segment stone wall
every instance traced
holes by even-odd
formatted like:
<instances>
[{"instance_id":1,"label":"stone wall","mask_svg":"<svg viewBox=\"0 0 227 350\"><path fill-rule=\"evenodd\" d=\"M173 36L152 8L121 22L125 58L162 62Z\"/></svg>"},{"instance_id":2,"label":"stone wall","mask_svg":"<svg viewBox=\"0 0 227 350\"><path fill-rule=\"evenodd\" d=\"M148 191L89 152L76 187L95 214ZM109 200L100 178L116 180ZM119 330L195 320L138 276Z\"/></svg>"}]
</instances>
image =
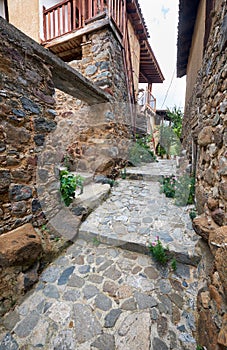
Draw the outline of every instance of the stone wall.
<instances>
[{"instance_id":1,"label":"stone wall","mask_svg":"<svg viewBox=\"0 0 227 350\"><path fill-rule=\"evenodd\" d=\"M208 244L207 253L203 255L201 272L200 289L198 297L198 343L210 350L226 349L227 345L227 301L227 266L226 262L227 248L227 155L226 151L227 135L226 127L227 123L227 88L226 84L227 78L227 51L226 47L227 31L226 1L220 0L215 3L215 8L211 14L213 22L208 43L204 54L202 67L198 74L197 81L192 96L185 109L184 130L184 145L187 150L193 164L197 179L196 192L196 203L199 216L194 221L194 227L196 231ZM203 253L207 250L203 249Z\"/></svg>"},{"instance_id":2,"label":"stone wall","mask_svg":"<svg viewBox=\"0 0 227 350\"><path fill-rule=\"evenodd\" d=\"M29 55L25 55L23 51L18 48L13 46L8 40L1 37L2 43L0 50L1 80L0 103L1 132L0 163L1 167L0 174L0 191L1 195L0 208L0 233L6 232L20 226L24 223L32 221L36 216L39 206L35 197L35 187L36 169L37 157L44 142L45 136L56 128L56 124L55 120L56 114L55 110L54 89L51 73L48 66L43 61Z\"/></svg>"},{"instance_id":3,"label":"stone wall","mask_svg":"<svg viewBox=\"0 0 227 350\"><path fill-rule=\"evenodd\" d=\"M70 160L69 166L71 170L80 172L87 171L94 174L98 172L104 172L106 176L113 174L115 165L123 159L127 159L127 154L131 137L131 126L132 124L128 102L128 92L124 66L123 49L112 28L108 26L90 33L86 35L86 41L84 40L82 44L82 59L69 62L70 66L78 70L87 78L109 94L112 103L98 104L90 108L85 103L66 94L61 91L56 90L56 109L58 113L58 120L63 122L66 128L66 120L70 121L77 128L77 132L66 140L65 149L65 154ZM73 139L72 144L68 141ZM71 133L69 128L67 134Z\"/></svg>"},{"instance_id":4,"label":"stone wall","mask_svg":"<svg viewBox=\"0 0 227 350\"><path fill-rule=\"evenodd\" d=\"M25 275L36 259L36 268L33 272L33 279L37 272L38 266L37 262L42 253L41 236L37 235L32 226L25 223L37 222L41 225L45 222L36 193L36 166L39 153L47 134L56 128L55 113L54 87L50 70L43 60L31 54L25 54L23 50L16 46L5 36L1 34L0 59L0 82L1 86L0 95L0 223L0 244L1 248L0 269L0 314L12 306L15 300L25 289ZM11 231L19 227L19 231ZM31 281L28 277L28 286ZM20 260L24 255L24 259Z\"/></svg>"},{"instance_id":5,"label":"stone wall","mask_svg":"<svg viewBox=\"0 0 227 350\"><path fill-rule=\"evenodd\" d=\"M74 68L78 69L83 75L91 80L99 87L103 89L113 96L113 100L119 102L127 102L128 98L127 85L124 66L123 53L123 49L119 41L114 34L114 32L108 25L108 27L91 33L86 35L86 40L82 44L82 59L78 61L73 61L69 64Z\"/></svg>"}]
</instances>

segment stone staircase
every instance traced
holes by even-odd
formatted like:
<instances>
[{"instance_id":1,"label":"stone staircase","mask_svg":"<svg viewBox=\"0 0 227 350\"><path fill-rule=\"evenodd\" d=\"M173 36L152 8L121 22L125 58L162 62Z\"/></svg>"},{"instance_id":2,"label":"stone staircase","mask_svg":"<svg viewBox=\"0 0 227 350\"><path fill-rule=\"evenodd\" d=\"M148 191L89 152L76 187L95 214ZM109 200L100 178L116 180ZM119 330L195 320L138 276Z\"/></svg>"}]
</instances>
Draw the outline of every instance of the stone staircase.
<instances>
[{"instance_id":1,"label":"stone staircase","mask_svg":"<svg viewBox=\"0 0 227 350\"><path fill-rule=\"evenodd\" d=\"M106 244L121 247L126 249L143 253L147 253L149 244L159 236L164 245L169 247L169 251L178 261L188 264L197 265L200 259L200 255L197 247L198 237L193 230L189 214L191 206L183 207L177 207L172 199L166 198L164 194L160 194L160 188L158 180L164 175L176 174L177 170L175 161L167 160L160 160L159 162L145 165L138 168L134 167L126 169L126 180L120 179L112 189L110 197L93 211L87 219L81 225L79 231L79 237L86 240L90 240L94 239Z\"/></svg>"},{"instance_id":2,"label":"stone staircase","mask_svg":"<svg viewBox=\"0 0 227 350\"><path fill-rule=\"evenodd\" d=\"M64 253L43 271L36 286L28 293L23 302L2 318L0 324L0 350L34 350L38 348L45 350L170 350L195 350L196 346L195 332L196 328L196 302L198 285L199 257L196 248L198 240L192 229L187 207L183 208L176 207L173 201L160 194L158 177L167 172L172 174L175 168L174 161L161 161L156 164L150 164L137 169L127 169L127 177L140 175L136 181L129 178L118 180L111 190L109 185L93 183L93 176L83 174L86 179L84 193L76 198L71 209L63 210L56 219L55 229L63 232L64 238L74 243ZM148 244L158 235L164 246L169 245L169 251L177 259L176 270L172 269L170 264L163 266L153 260L148 254ZM80 226L81 215L75 215L75 210L82 207L91 212ZM140 179L143 174L149 178Z\"/></svg>"}]
</instances>

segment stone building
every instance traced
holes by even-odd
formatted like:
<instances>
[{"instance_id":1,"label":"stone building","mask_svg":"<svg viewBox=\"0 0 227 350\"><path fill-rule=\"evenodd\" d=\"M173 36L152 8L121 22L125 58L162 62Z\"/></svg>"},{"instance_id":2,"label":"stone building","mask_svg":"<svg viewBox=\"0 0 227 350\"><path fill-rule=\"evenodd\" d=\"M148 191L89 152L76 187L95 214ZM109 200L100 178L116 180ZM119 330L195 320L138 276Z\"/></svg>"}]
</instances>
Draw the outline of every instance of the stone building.
<instances>
[{"instance_id":1,"label":"stone building","mask_svg":"<svg viewBox=\"0 0 227 350\"><path fill-rule=\"evenodd\" d=\"M139 4L138 0L107 0L79 0L75 1L71 0L62 1L52 0L38 0L32 1L8 0L4 2L7 15L10 22L29 36L43 45L85 76L110 95L110 100L114 106L110 112L108 106L103 107L102 114L99 107L90 117L86 118L87 112L81 112L86 106L79 101L57 90L56 95L56 110L60 118L73 117L83 134L80 138L79 135L69 147L72 169L85 170L104 169L106 164L115 164L110 159L114 153L116 159L120 159L119 152L125 154L125 150L118 146L122 143L117 135L123 132L126 139L130 139L133 131L135 133L141 122L146 125L149 133L154 129L155 120L156 100L152 93L152 84L163 82L164 78L149 42L149 35ZM96 150L92 154L91 149L95 150L98 146L92 141L96 139L105 138L98 125L108 123L112 120L115 137L112 149L117 150L101 156L98 164L94 164L94 156L97 161ZM141 113L141 106L134 107L139 97L139 83L147 84L142 99L143 108ZM81 149L88 148L89 160ZM107 150L109 141L106 141L103 148ZM90 128L86 133L84 127ZM118 130L119 125L124 126ZM84 132L89 135L84 137Z\"/></svg>"},{"instance_id":2,"label":"stone building","mask_svg":"<svg viewBox=\"0 0 227 350\"><path fill-rule=\"evenodd\" d=\"M227 247L227 154L226 146L227 140L226 126L227 118L227 30L227 5L225 0L197 0L192 1L180 0L179 12L177 72L178 78L187 75L186 99L183 132L183 142L186 149L196 177L196 203L199 216L194 221L194 228L206 243L203 248L203 255L198 303L198 342L209 350L226 349L227 345L227 265L226 261Z\"/></svg>"},{"instance_id":3,"label":"stone building","mask_svg":"<svg viewBox=\"0 0 227 350\"><path fill-rule=\"evenodd\" d=\"M0 0L0 13L7 15L10 22L23 32L49 49L66 62L74 61L74 67L81 70L84 75L91 79L99 86L106 90L117 99L135 103L138 93L138 83L146 83L149 87L149 99L154 100L152 93L152 83L163 83L164 78L148 40L149 35L139 4L138 0L127 1L123 0L112 1L102 0L68 0L64 1L46 0L23 1L19 0ZM155 104L149 104L154 108Z\"/></svg>"}]
</instances>

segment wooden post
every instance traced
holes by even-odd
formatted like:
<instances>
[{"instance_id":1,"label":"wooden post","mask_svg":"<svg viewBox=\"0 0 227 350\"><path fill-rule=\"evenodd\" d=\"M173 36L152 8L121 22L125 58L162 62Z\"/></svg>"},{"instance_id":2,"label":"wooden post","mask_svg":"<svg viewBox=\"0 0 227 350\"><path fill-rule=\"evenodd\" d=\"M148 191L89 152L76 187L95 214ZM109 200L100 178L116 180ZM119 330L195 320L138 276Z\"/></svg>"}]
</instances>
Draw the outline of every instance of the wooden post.
<instances>
[{"instance_id":1,"label":"wooden post","mask_svg":"<svg viewBox=\"0 0 227 350\"><path fill-rule=\"evenodd\" d=\"M63 27L62 25L63 30L62 34L66 33L65 32L65 6L64 3L61 7L62 13L62 21Z\"/></svg>"},{"instance_id":2,"label":"wooden post","mask_svg":"<svg viewBox=\"0 0 227 350\"><path fill-rule=\"evenodd\" d=\"M58 6L57 11L57 18L58 32L58 36L62 35L61 34L61 29L60 14L60 9Z\"/></svg>"},{"instance_id":3,"label":"wooden post","mask_svg":"<svg viewBox=\"0 0 227 350\"><path fill-rule=\"evenodd\" d=\"M53 37L54 37L58 36L56 34L56 28L55 21L56 11L54 10L52 14L53 24Z\"/></svg>"},{"instance_id":4,"label":"wooden post","mask_svg":"<svg viewBox=\"0 0 227 350\"><path fill-rule=\"evenodd\" d=\"M104 0L101 0L100 3L100 12L102 13L104 10Z\"/></svg>"},{"instance_id":5,"label":"wooden post","mask_svg":"<svg viewBox=\"0 0 227 350\"><path fill-rule=\"evenodd\" d=\"M46 42L47 38L47 27L46 20L46 16L45 11L46 9L43 5L43 29L44 39Z\"/></svg>"},{"instance_id":6,"label":"wooden post","mask_svg":"<svg viewBox=\"0 0 227 350\"><path fill-rule=\"evenodd\" d=\"M87 19L93 18L92 17L92 11L93 13L92 8L92 0L88 0L88 14Z\"/></svg>"},{"instance_id":7,"label":"wooden post","mask_svg":"<svg viewBox=\"0 0 227 350\"><path fill-rule=\"evenodd\" d=\"M47 17L48 32L48 39L52 38L51 37L51 14L49 11Z\"/></svg>"},{"instance_id":8,"label":"wooden post","mask_svg":"<svg viewBox=\"0 0 227 350\"><path fill-rule=\"evenodd\" d=\"M68 31L71 31L73 29L72 26L71 13L72 9L71 5L71 1L70 0L67 4L68 21Z\"/></svg>"},{"instance_id":9,"label":"wooden post","mask_svg":"<svg viewBox=\"0 0 227 350\"><path fill-rule=\"evenodd\" d=\"M76 7L77 3L76 5L76 0L73 0L72 7L72 30L73 30L77 27L76 16Z\"/></svg>"},{"instance_id":10,"label":"wooden post","mask_svg":"<svg viewBox=\"0 0 227 350\"><path fill-rule=\"evenodd\" d=\"M80 0L80 4L81 12L80 19L79 24L80 22L80 27L83 27L85 25L84 20L85 22L85 13L86 9L84 0Z\"/></svg>"}]
</instances>

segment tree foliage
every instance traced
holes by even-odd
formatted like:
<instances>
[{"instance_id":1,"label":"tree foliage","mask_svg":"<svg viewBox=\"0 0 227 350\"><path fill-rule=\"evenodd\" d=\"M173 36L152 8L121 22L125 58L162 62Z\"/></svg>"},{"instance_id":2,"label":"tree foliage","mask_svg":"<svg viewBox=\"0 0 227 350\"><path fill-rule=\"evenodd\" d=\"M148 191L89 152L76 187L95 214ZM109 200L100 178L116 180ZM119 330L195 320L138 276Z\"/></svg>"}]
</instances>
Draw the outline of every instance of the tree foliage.
<instances>
[{"instance_id":1,"label":"tree foliage","mask_svg":"<svg viewBox=\"0 0 227 350\"><path fill-rule=\"evenodd\" d=\"M181 136L182 128L182 124L183 114L180 109L179 107L174 106L174 107L171 111L168 107L167 110L167 116L170 118L171 122L171 127L174 132L179 139Z\"/></svg>"}]
</instances>

